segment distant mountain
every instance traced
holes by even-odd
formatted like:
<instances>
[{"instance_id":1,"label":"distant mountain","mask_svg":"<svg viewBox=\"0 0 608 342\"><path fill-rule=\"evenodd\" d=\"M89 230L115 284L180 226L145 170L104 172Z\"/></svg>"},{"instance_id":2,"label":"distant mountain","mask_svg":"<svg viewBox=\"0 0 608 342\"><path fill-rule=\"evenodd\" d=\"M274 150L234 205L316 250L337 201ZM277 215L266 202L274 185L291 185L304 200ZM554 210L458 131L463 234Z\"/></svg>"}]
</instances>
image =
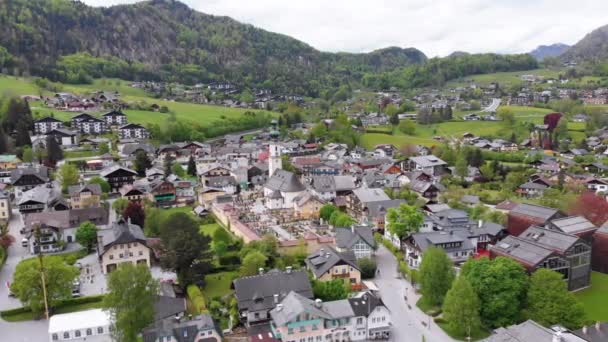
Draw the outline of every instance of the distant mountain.
<instances>
[{"instance_id":1,"label":"distant mountain","mask_svg":"<svg viewBox=\"0 0 608 342\"><path fill-rule=\"evenodd\" d=\"M547 57L558 57L567 50L570 46L566 44L560 43L548 45L541 45L529 53L531 55L540 61Z\"/></svg>"},{"instance_id":2,"label":"distant mountain","mask_svg":"<svg viewBox=\"0 0 608 342\"><path fill-rule=\"evenodd\" d=\"M456 57L469 56L470 54L470 53L462 51L454 51L450 55L446 56L449 58L452 57Z\"/></svg>"},{"instance_id":3,"label":"distant mountain","mask_svg":"<svg viewBox=\"0 0 608 342\"><path fill-rule=\"evenodd\" d=\"M603 60L608 58L608 25L606 25L594 30L561 55L560 58L565 61L596 60Z\"/></svg>"}]
</instances>

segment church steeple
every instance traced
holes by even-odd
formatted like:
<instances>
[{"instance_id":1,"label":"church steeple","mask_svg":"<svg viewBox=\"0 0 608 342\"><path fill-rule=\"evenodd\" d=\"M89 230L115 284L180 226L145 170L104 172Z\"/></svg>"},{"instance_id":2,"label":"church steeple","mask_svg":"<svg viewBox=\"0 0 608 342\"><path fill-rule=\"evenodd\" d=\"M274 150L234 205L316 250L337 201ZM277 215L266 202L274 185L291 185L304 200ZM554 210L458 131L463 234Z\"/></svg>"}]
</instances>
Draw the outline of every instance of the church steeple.
<instances>
[{"instance_id":1,"label":"church steeple","mask_svg":"<svg viewBox=\"0 0 608 342\"><path fill-rule=\"evenodd\" d=\"M269 147L269 176L272 176L277 169L282 169L282 162L281 155L280 146L275 144L270 144Z\"/></svg>"}]
</instances>

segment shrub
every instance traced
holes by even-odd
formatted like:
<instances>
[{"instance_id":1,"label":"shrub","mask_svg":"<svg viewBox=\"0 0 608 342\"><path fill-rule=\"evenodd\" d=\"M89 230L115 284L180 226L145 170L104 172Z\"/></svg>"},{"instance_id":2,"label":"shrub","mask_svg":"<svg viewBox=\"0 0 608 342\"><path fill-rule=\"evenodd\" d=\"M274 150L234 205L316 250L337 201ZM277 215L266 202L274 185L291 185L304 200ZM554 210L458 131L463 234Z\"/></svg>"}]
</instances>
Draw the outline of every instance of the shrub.
<instances>
[{"instance_id":1,"label":"shrub","mask_svg":"<svg viewBox=\"0 0 608 342\"><path fill-rule=\"evenodd\" d=\"M190 300L193 304L197 312L202 312L206 310L205 300L202 293L200 289L197 285L192 284L187 287L187 293Z\"/></svg>"},{"instance_id":2,"label":"shrub","mask_svg":"<svg viewBox=\"0 0 608 342\"><path fill-rule=\"evenodd\" d=\"M376 261L369 258L362 258L358 260L358 264L361 271L361 278L364 279L369 279L374 277L376 272L377 266Z\"/></svg>"}]
</instances>

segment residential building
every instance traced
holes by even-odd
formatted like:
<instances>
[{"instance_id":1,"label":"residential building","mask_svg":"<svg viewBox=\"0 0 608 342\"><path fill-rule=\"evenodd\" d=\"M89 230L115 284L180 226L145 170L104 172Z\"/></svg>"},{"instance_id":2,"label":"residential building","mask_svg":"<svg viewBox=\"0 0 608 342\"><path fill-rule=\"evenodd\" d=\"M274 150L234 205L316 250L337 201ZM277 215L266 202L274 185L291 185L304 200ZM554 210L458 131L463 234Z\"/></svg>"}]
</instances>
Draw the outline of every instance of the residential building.
<instances>
[{"instance_id":1,"label":"residential building","mask_svg":"<svg viewBox=\"0 0 608 342\"><path fill-rule=\"evenodd\" d=\"M306 271L302 270L295 271L288 267L286 271L272 270L266 273L234 279L233 283L240 319L247 325L262 323L270 320L270 311L276 307L285 297L289 292L294 292L303 297L308 298L313 298L312 288Z\"/></svg>"},{"instance_id":2,"label":"residential building","mask_svg":"<svg viewBox=\"0 0 608 342\"><path fill-rule=\"evenodd\" d=\"M584 217L582 216L570 216L568 217L562 218L549 221L545 227L551 229L559 231L568 234L575 235L589 242L592 242L594 234L598 228L598 227Z\"/></svg>"},{"instance_id":3,"label":"residential building","mask_svg":"<svg viewBox=\"0 0 608 342\"><path fill-rule=\"evenodd\" d=\"M533 225L543 226L551 220L567 217L557 209L536 205L520 203L508 212L507 227L507 231L512 235L517 236L519 235L528 228Z\"/></svg>"},{"instance_id":4,"label":"residential building","mask_svg":"<svg viewBox=\"0 0 608 342\"><path fill-rule=\"evenodd\" d=\"M176 200L176 189L173 183L165 180L160 179L156 179L156 180L149 182L149 190L148 195L151 201L159 207L170 207L174 205Z\"/></svg>"},{"instance_id":5,"label":"residential building","mask_svg":"<svg viewBox=\"0 0 608 342\"><path fill-rule=\"evenodd\" d=\"M49 184L44 185L41 185L24 192L21 195L17 200L16 204L18 209L21 214L27 214L39 212L49 209L60 209L55 207L55 205L60 205L63 200L60 191ZM66 203L64 210L70 208Z\"/></svg>"},{"instance_id":6,"label":"residential building","mask_svg":"<svg viewBox=\"0 0 608 342\"><path fill-rule=\"evenodd\" d=\"M592 253L592 269L597 272L608 273L608 226L604 225L595 232L593 236Z\"/></svg>"},{"instance_id":7,"label":"residential building","mask_svg":"<svg viewBox=\"0 0 608 342\"><path fill-rule=\"evenodd\" d=\"M320 210L325 203L319 199L308 191L306 191L294 199L294 214L299 218L303 220L313 219L318 219L319 217Z\"/></svg>"},{"instance_id":8,"label":"residential building","mask_svg":"<svg viewBox=\"0 0 608 342\"><path fill-rule=\"evenodd\" d=\"M78 133L64 128L56 128L47 133L54 137L59 144L64 147L72 147L77 146L79 142L78 137Z\"/></svg>"},{"instance_id":9,"label":"residential building","mask_svg":"<svg viewBox=\"0 0 608 342\"><path fill-rule=\"evenodd\" d=\"M354 225L349 228L336 228L335 231L336 246L338 251L343 252L352 251L357 259L364 258L370 258L374 256L377 247L373 234L372 228L367 226L358 226Z\"/></svg>"},{"instance_id":10,"label":"residential building","mask_svg":"<svg viewBox=\"0 0 608 342\"><path fill-rule=\"evenodd\" d=\"M80 133L85 134L97 135L106 133L107 129L106 122L91 115L86 113L82 113L71 118L71 125L72 129L77 129Z\"/></svg>"},{"instance_id":11,"label":"residential building","mask_svg":"<svg viewBox=\"0 0 608 342\"><path fill-rule=\"evenodd\" d=\"M129 123L120 127L118 130L120 139L149 139L150 135L149 131L144 127L138 124L133 123Z\"/></svg>"},{"instance_id":12,"label":"residential building","mask_svg":"<svg viewBox=\"0 0 608 342\"><path fill-rule=\"evenodd\" d=\"M491 336L480 341L483 342L528 342L532 341L537 342L591 342L591 340L581 338L560 326L554 326L550 328L547 328L531 320L528 320L522 323L496 329Z\"/></svg>"},{"instance_id":13,"label":"residential building","mask_svg":"<svg viewBox=\"0 0 608 342\"><path fill-rule=\"evenodd\" d=\"M406 261L411 268L419 268L424 254L430 247L442 248L451 260L457 265L463 263L475 254L476 246L470 240L467 235L465 230L451 230L447 232L443 231L421 232L412 234L404 241L405 249L405 255Z\"/></svg>"},{"instance_id":14,"label":"residential building","mask_svg":"<svg viewBox=\"0 0 608 342\"><path fill-rule=\"evenodd\" d=\"M330 247L325 247L319 249L306 257L305 261L307 269L311 271L315 279L323 281L329 281L339 279L349 283L353 287L358 287L361 283L361 272L356 260L354 253L350 251L339 252Z\"/></svg>"},{"instance_id":15,"label":"residential building","mask_svg":"<svg viewBox=\"0 0 608 342\"><path fill-rule=\"evenodd\" d=\"M104 178L110 185L112 192L116 192L124 186L127 185L132 185L136 176L137 176L137 172L119 165L114 165L104 169L100 172L100 176Z\"/></svg>"},{"instance_id":16,"label":"residential building","mask_svg":"<svg viewBox=\"0 0 608 342\"><path fill-rule=\"evenodd\" d=\"M222 342L222 337L221 332L209 314L200 314L192 318L180 317L172 317L161 320L157 322L152 326L143 330L142 334L143 342Z\"/></svg>"},{"instance_id":17,"label":"residential building","mask_svg":"<svg viewBox=\"0 0 608 342\"><path fill-rule=\"evenodd\" d=\"M39 165L34 167L18 168L11 170L10 182L14 189L15 198L21 197L22 193L31 189L39 185L49 182L49 175L48 168L41 165Z\"/></svg>"},{"instance_id":18,"label":"residential building","mask_svg":"<svg viewBox=\"0 0 608 342\"><path fill-rule=\"evenodd\" d=\"M37 135L44 135L50 132L55 129L63 128L64 126L63 122L50 116L48 116L41 119L34 121L34 133Z\"/></svg>"},{"instance_id":19,"label":"residential building","mask_svg":"<svg viewBox=\"0 0 608 342\"><path fill-rule=\"evenodd\" d=\"M368 212L367 208L374 202L378 202L390 200L390 197L385 193L383 189L376 188L372 189L364 187L361 187L353 190L352 194L346 197L346 205L348 212L357 218L361 218L365 216Z\"/></svg>"},{"instance_id":20,"label":"residential building","mask_svg":"<svg viewBox=\"0 0 608 342\"><path fill-rule=\"evenodd\" d=\"M141 187L133 185L134 184L129 184L122 186L119 191L120 194L122 198L126 198L130 201L134 201L138 202L142 200L146 197L147 197L147 191Z\"/></svg>"},{"instance_id":21,"label":"residential building","mask_svg":"<svg viewBox=\"0 0 608 342\"><path fill-rule=\"evenodd\" d=\"M76 209L94 207L100 207L100 200L102 192L101 186L98 184L88 184L86 185L75 185L68 187L68 193L70 197L70 204L71 208Z\"/></svg>"},{"instance_id":22,"label":"residential building","mask_svg":"<svg viewBox=\"0 0 608 342\"><path fill-rule=\"evenodd\" d=\"M127 262L134 264L146 264L149 268L151 264L152 253L151 249L148 245L147 240L140 227L121 218L117 221L110 228L98 231L98 240L97 249L103 273L106 274L111 272L117 268L119 264Z\"/></svg>"},{"instance_id":23,"label":"residential building","mask_svg":"<svg viewBox=\"0 0 608 342\"><path fill-rule=\"evenodd\" d=\"M5 224L9 222L12 216L11 201L9 194L7 192L0 190L0 223L4 223Z\"/></svg>"},{"instance_id":24,"label":"residential building","mask_svg":"<svg viewBox=\"0 0 608 342\"><path fill-rule=\"evenodd\" d=\"M416 171L421 171L429 174L433 176L439 176L443 174L447 166L446 162L432 155L428 155L424 156L418 156L410 157L405 163L404 167L401 168L405 170Z\"/></svg>"},{"instance_id":25,"label":"residential building","mask_svg":"<svg viewBox=\"0 0 608 342\"><path fill-rule=\"evenodd\" d=\"M109 342L113 341L112 334L112 321L109 313L101 309L91 309L88 310L62 314L55 314L50 317L48 327L49 340L52 342L59 341L82 342L88 341L99 342Z\"/></svg>"},{"instance_id":26,"label":"residential building","mask_svg":"<svg viewBox=\"0 0 608 342\"><path fill-rule=\"evenodd\" d=\"M102 115L102 117L105 121L107 127L118 126L123 126L127 124L127 116L122 111L118 110L113 110L109 112Z\"/></svg>"}]
</instances>

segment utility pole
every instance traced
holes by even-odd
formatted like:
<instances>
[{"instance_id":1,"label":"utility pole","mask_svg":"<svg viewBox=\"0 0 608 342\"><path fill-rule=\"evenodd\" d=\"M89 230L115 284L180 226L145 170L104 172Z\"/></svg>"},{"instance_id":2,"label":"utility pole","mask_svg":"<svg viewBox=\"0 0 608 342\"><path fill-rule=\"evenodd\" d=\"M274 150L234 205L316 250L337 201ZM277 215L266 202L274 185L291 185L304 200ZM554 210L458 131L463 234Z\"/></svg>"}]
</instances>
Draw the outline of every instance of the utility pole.
<instances>
[{"instance_id":1,"label":"utility pole","mask_svg":"<svg viewBox=\"0 0 608 342\"><path fill-rule=\"evenodd\" d=\"M49 311L47 293L44 266L42 250L40 242L41 231L40 230L40 226L39 224L35 226L35 239L38 249L38 257L40 265L40 273L44 300L45 310L45 317L48 321L49 317Z\"/></svg>"}]
</instances>

